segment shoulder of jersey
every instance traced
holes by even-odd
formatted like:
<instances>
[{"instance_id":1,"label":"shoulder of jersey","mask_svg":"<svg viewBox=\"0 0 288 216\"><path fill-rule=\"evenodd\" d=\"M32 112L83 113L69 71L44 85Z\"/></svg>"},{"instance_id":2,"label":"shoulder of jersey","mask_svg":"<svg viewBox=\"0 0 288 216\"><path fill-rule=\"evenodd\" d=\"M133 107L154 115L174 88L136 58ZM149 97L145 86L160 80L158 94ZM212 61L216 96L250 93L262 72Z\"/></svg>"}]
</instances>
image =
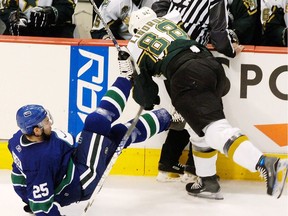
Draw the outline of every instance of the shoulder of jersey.
<instances>
[{"instance_id":1,"label":"shoulder of jersey","mask_svg":"<svg viewBox=\"0 0 288 216\"><path fill-rule=\"evenodd\" d=\"M62 130L57 129L53 129L53 131L54 131L57 138L62 140L66 142L68 144L72 146L74 144L74 140L72 135L70 133L62 131Z\"/></svg>"},{"instance_id":2,"label":"shoulder of jersey","mask_svg":"<svg viewBox=\"0 0 288 216\"><path fill-rule=\"evenodd\" d=\"M172 11L168 13L164 16L162 17L165 18L174 22L177 23L181 21L181 17L180 12L176 10L172 10Z\"/></svg>"}]
</instances>

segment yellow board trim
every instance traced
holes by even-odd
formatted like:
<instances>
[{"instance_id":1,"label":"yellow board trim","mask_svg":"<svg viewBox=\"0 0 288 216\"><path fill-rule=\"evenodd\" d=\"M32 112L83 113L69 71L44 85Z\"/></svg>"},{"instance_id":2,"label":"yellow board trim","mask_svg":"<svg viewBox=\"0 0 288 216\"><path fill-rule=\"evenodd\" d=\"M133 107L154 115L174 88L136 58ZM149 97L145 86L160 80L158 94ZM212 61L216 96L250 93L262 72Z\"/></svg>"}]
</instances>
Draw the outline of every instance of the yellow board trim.
<instances>
[{"instance_id":1,"label":"yellow board trim","mask_svg":"<svg viewBox=\"0 0 288 216\"><path fill-rule=\"evenodd\" d=\"M218 152L219 151L215 150L210 152L203 152L195 151L193 150L192 152L193 156L194 156L202 158L211 158L215 156Z\"/></svg>"},{"instance_id":2,"label":"yellow board trim","mask_svg":"<svg viewBox=\"0 0 288 216\"><path fill-rule=\"evenodd\" d=\"M112 170L110 174L117 175L145 176L156 176L158 173L158 162L160 157L161 149L137 148L128 148L123 150L122 154L119 157ZM238 165L224 155L218 152L217 167L217 173L221 179L250 180L263 181L260 177L258 173L252 173L244 168ZM12 159L7 147L7 142L0 142L0 169L11 169ZM185 150L180 158L180 162L185 165L188 155L188 151ZM264 154L266 155L278 157L283 158L288 158L287 154Z\"/></svg>"}]
</instances>

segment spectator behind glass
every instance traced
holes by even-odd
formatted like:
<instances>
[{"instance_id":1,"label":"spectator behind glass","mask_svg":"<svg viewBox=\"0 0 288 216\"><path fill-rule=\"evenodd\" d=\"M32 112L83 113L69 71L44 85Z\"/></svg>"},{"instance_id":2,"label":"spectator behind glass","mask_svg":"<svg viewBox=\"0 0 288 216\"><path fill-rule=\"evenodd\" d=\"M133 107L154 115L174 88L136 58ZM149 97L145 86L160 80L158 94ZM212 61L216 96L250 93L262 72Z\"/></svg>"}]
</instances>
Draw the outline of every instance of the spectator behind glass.
<instances>
[{"instance_id":1,"label":"spectator behind glass","mask_svg":"<svg viewBox=\"0 0 288 216\"><path fill-rule=\"evenodd\" d=\"M286 0L261 0L261 21L263 25L263 45L270 46L283 46L287 47L287 33L288 11L288 1Z\"/></svg>"},{"instance_id":2,"label":"spectator behind glass","mask_svg":"<svg viewBox=\"0 0 288 216\"><path fill-rule=\"evenodd\" d=\"M256 0L247 1L243 0L228 0L228 15L229 19L228 28L233 30L237 36L240 44L247 45L259 45L261 42L261 28L259 4Z\"/></svg>"},{"instance_id":3,"label":"spectator behind glass","mask_svg":"<svg viewBox=\"0 0 288 216\"><path fill-rule=\"evenodd\" d=\"M76 3L72 0L40 0L38 1L34 0L30 1L18 0L20 1L13 0L9 1L1 0L6 3L3 4L1 12L0 11L1 19L6 23L6 31L3 33L7 35L24 36L31 36L54 37L58 37L73 38L75 26L72 22L72 16L74 13ZM19 4L20 8L17 8Z\"/></svg>"}]
</instances>

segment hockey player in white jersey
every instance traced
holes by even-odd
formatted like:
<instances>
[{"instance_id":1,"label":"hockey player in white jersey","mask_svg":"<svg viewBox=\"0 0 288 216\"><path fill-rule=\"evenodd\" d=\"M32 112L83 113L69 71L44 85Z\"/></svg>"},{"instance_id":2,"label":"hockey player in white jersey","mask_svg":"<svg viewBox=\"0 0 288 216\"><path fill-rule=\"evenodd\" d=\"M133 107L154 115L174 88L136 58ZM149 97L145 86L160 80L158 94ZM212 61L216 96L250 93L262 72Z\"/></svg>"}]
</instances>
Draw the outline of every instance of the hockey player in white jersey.
<instances>
[{"instance_id":1,"label":"hockey player in white jersey","mask_svg":"<svg viewBox=\"0 0 288 216\"><path fill-rule=\"evenodd\" d=\"M288 46L287 40L287 36L288 32L287 33L288 15L288 0L261 0L261 21L263 25L263 45L276 46Z\"/></svg>"},{"instance_id":2,"label":"hockey player in white jersey","mask_svg":"<svg viewBox=\"0 0 288 216\"><path fill-rule=\"evenodd\" d=\"M133 11L137 10L143 6L151 6L155 0L104 0L100 6L99 10L105 21L108 25L116 39L122 39L127 40L131 38L131 34L128 31L127 25L129 20L128 18ZM91 37L94 39L110 39L106 31L100 18L95 14L93 21L91 32Z\"/></svg>"},{"instance_id":3,"label":"hockey player in white jersey","mask_svg":"<svg viewBox=\"0 0 288 216\"><path fill-rule=\"evenodd\" d=\"M241 0L234 1L220 0L204 0L200 1L186 0L160 0L153 3L152 8L156 13L160 17L174 10L180 11L183 28L192 39L206 46L208 42L212 43L216 50L229 57L233 57L237 54L234 49L234 45L237 46L237 43L241 44L245 41L247 45L254 37L254 32L255 26L253 21L257 18L255 15L251 16L248 14L257 12L257 8L252 7L254 1L244 2ZM182 141L175 146L175 142L169 142L168 136L160 154L159 169L159 173L156 179L162 179L175 180L175 178L163 178L168 175L167 171L174 170L165 168L171 163L176 165L172 166L177 168L176 163L189 140L189 136L185 130L176 132L182 137ZM184 167L185 175L193 177L191 174L195 174L193 163L189 162L194 158L191 154L191 141L193 144L193 140L190 140L189 147L188 161ZM228 22L228 18L232 17L232 12L235 18L234 22ZM204 157L212 155L208 152ZM229 16L227 8L231 11ZM168 85L166 80L164 85ZM185 136L187 140L185 141Z\"/></svg>"},{"instance_id":4,"label":"hockey player in white jersey","mask_svg":"<svg viewBox=\"0 0 288 216\"><path fill-rule=\"evenodd\" d=\"M179 12L175 11L162 18L157 18L156 14L149 8L143 8L131 14L129 25L129 32L133 35L128 44L128 48L140 69L141 73L134 78L135 85L133 91L133 97L137 103L148 109L154 108L154 104L158 102L158 85L153 81L152 77L162 75L170 82L171 101L175 108L183 116L185 120L196 134L204 139L204 144L200 141L193 143L200 157L203 152L210 152L212 156L218 151L224 154L238 164L252 172L259 172L266 179L267 193L269 195L280 196L284 185L285 178L285 172L287 173L287 160L280 160L279 158L266 156L258 149L253 144L243 132L238 128L231 125L225 117L223 109L222 97L227 91L228 80L222 65L217 60L206 47L193 40L177 25L181 20ZM212 157L205 162L203 159L199 164L194 157L196 168L196 173L199 177L197 181L186 185L186 190L190 195L208 198L219 199L223 199L220 186L214 171L216 160ZM283 181L278 186L277 174L282 172L284 170L284 176ZM237 51L240 52L241 48Z\"/></svg>"},{"instance_id":5,"label":"hockey player in white jersey","mask_svg":"<svg viewBox=\"0 0 288 216\"><path fill-rule=\"evenodd\" d=\"M12 173L12 181L14 189L25 204L24 210L33 213L37 216L60 216L59 208L54 204L57 203L61 206L66 206L79 201L90 199L96 187L112 157L131 123L132 122L113 124L120 116L128 99L131 88L131 76L133 72L132 66L129 58L119 61L122 75L118 77L114 83L105 94L96 110L88 115L85 120L83 129L76 143L71 134L58 130L52 128L53 121L48 112L43 106L35 104L31 104L23 106L17 111L16 118L20 130L16 132L9 141L8 147L13 158ZM154 135L168 129L171 121L171 115L164 109L159 109L142 114L136 124L135 128L125 144L126 148L132 143L142 142Z\"/></svg>"}]
</instances>

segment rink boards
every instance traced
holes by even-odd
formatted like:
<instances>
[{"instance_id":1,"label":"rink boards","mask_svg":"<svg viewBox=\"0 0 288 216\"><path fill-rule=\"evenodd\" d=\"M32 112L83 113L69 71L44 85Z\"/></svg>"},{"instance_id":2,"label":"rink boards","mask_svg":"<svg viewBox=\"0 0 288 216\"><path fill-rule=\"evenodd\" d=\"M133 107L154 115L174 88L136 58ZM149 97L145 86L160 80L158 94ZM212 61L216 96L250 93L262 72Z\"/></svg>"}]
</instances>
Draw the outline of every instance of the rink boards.
<instances>
[{"instance_id":1,"label":"rink boards","mask_svg":"<svg viewBox=\"0 0 288 216\"><path fill-rule=\"evenodd\" d=\"M20 37L10 37L0 36L0 57L1 61L0 80L1 95L0 118L0 139L4 141L0 146L0 168L9 168L11 163L7 149L6 140L10 138L17 129L15 118L15 113L19 106L28 103L36 103L41 104L48 108L52 114L55 122L54 127L70 131L74 136L80 131L87 114L94 110L101 98L118 74L117 51L111 42L99 40L59 39ZM287 85L288 81L287 48L263 47L246 46L244 52L239 56L233 59L227 58L213 51L216 56L221 57L227 75L231 83L231 87L228 93L223 99L226 116L232 124L242 129L255 144L258 148L267 153L277 154L287 156L288 89ZM161 147L165 138L165 133L146 142L128 149L122 154L114 168L112 173L121 173L135 175L155 175ZM258 179L242 169L220 154L218 162L219 173L223 176L229 178ZM138 106L131 98L120 121L125 121L133 117L138 110ZM160 106L171 110L171 105L165 91L160 92L162 100ZM125 45L127 41L120 41L120 45ZM162 86L162 80L157 79L157 82Z\"/></svg>"}]
</instances>

